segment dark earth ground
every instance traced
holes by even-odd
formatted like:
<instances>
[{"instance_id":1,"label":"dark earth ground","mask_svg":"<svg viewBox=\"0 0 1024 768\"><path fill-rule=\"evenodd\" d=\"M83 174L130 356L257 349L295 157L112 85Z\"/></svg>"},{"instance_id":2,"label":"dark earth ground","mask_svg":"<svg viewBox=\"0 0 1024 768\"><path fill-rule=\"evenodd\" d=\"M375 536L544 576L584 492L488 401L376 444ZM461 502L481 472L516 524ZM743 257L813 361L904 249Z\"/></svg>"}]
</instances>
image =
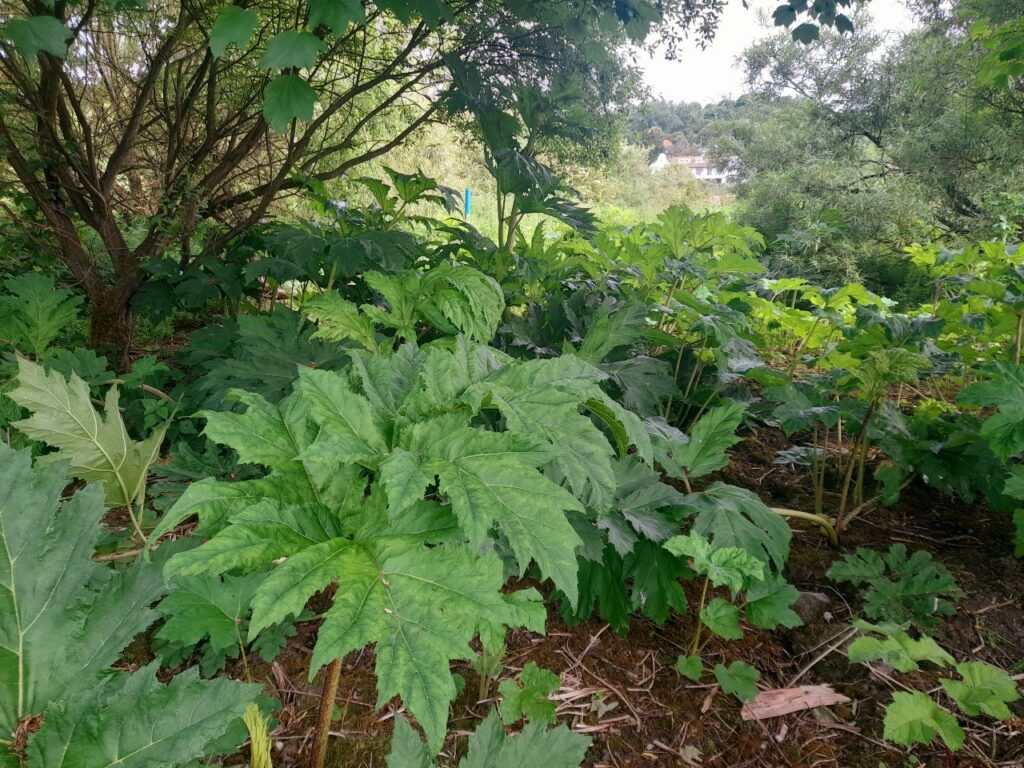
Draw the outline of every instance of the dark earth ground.
<instances>
[{"instance_id":1,"label":"dark earth ground","mask_svg":"<svg viewBox=\"0 0 1024 768\"><path fill-rule=\"evenodd\" d=\"M693 628L693 616L674 616L661 628L646 620L635 620L627 637L617 636L605 623L593 620L569 630L552 611L546 637L523 631L510 634L504 674L515 675L529 660L560 674L558 719L594 739L585 764L592 767L703 766L710 768L756 768L836 766L840 768L887 768L919 765L964 768L1024 766L1024 706L1014 705L1018 718L1008 725L961 720L968 732L967 744L954 756L933 748L898 749L881 741L882 708L893 692L909 685L926 692L938 686L934 672L898 675L849 663L841 650L858 607L854 593L837 591L824 574L839 555L818 531L797 521L787 577L800 591L817 592L806 627L772 632L749 630L742 641L713 641L704 652L705 669L742 658L761 672L761 688L828 683L852 702L760 721L743 722L737 699L719 692L710 673L697 685L675 672L675 658L686 650ZM856 520L848 531L843 549L865 546L881 550L901 541L911 550L926 549L952 571L966 595L944 627L939 642L957 658L989 661L1019 676L1024 672L1024 561L1013 558L1009 517L950 499L917 484L908 488L896 508L875 510ZM372 651L364 650L344 660L327 765L337 768L384 767L398 701L377 712ZM304 766L317 707L320 679L308 684L306 674L316 626L306 622L273 664L255 663L253 677L268 684L283 703L273 735L275 767ZM810 485L804 473L771 464L776 450L789 444L782 435L763 430L739 443L720 479L754 490L771 505L812 509ZM451 729L441 759L452 765L465 749L466 737L496 701L477 701L478 677L467 663L457 670L468 682L452 709ZM700 598L689 593L691 607Z\"/></svg>"}]
</instances>

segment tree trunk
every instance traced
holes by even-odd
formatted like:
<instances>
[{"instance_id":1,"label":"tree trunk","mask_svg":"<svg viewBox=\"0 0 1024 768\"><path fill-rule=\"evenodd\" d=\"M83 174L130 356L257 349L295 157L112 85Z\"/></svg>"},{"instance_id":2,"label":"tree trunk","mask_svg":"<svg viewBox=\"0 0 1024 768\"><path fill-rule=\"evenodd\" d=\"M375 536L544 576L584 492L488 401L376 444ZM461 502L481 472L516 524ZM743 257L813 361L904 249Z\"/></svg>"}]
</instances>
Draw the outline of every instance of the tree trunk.
<instances>
[{"instance_id":1,"label":"tree trunk","mask_svg":"<svg viewBox=\"0 0 1024 768\"><path fill-rule=\"evenodd\" d=\"M134 317L131 310L130 302L134 291L130 293L111 288L89 297L90 317L90 346L99 354L105 355L117 372L126 372L131 366L130 356L134 330Z\"/></svg>"}]
</instances>

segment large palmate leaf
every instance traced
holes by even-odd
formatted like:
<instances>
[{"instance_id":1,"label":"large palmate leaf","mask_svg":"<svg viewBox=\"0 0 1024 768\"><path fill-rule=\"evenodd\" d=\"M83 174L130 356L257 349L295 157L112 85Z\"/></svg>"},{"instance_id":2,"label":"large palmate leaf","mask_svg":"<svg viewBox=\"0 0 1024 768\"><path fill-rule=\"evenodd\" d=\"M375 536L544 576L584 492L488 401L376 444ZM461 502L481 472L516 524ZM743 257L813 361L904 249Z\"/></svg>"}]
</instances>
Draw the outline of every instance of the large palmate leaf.
<instances>
[{"instance_id":1,"label":"large palmate leaf","mask_svg":"<svg viewBox=\"0 0 1024 768\"><path fill-rule=\"evenodd\" d=\"M14 401L31 412L31 417L12 424L28 437L58 449L44 458L48 461L67 461L71 475L82 480L103 482L108 506L132 506L143 497L149 468L158 454L165 430L161 427L140 443L131 439L120 416L118 391L115 384L108 389L102 416L92 404L88 385L74 374L69 381L56 371L48 372L41 366L19 357L18 387L6 394Z\"/></svg>"},{"instance_id":2,"label":"large palmate leaf","mask_svg":"<svg viewBox=\"0 0 1024 768\"><path fill-rule=\"evenodd\" d=\"M1007 672L984 662L962 662L956 668L962 679L958 680L943 679L941 682L946 692L967 715L974 716L984 713L997 719L1004 720L1012 718L1012 713L1007 704L1016 701L1020 698L1016 682Z\"/></svg>"},{"instance_id":3,"label":"large palmate leaf","mask_svg":"<svg viewBox=\"0 0 1024 768\"><path fill-rule=\"evenodd\" d=\"M529 723L518 736L510 738L505 734L496 712L492 711L469 738L468 753L458 764L459 768L524 768L528 766L544 765L548 768L579 768L590 744L590 739L563 726L548 730L542 723ZM426 747L412 728L402 717L396 718L392 748L387 760L387 768L437 768Z\"/></svg>"},{"instance_id":4,"label":"large palmate leaf","mask_svg":"<svg viewBox=\"0 0 1024 768\"><path fill-rule=\"evenodd\" d=\"M30 354L39 359L66 326L76 318L83 298L65 289L56 289L52 279L34 273L28 273L8 279L3 286L10 295L0 296L0 343L8 342L21 352Z\"/></svg>"},{"instance_id":5,"label":"large palmate leaf","mask_svg":"<svg viewBox=\"0 0 1024 768\"><path fill-rule=\"evenodd\" d=\"M187 766L207 755L207 745L221 738L231 723L241 717L247 707L260 692L261 686L241 684L222 678L209 681L200 680L197 671L191 669L162 686L156 676L158 664L154 664L130 675L120 673L68 697L47 712L43 728L29 740L26 768L151 768L155 766Z\"/></svg>"},{"instance_id":6,"label":"large palmate leaf","mask_svg":"<svg viewBox=\"0 0 1024 768\"><path fill-rule=\"evenodd\" d=\"M952 714L938 705L928 694L920 692L898 692L893 695L893 701L887 706L884 722L884 738L896 744L907 745L921 744L929 745L937 734L949 749L957 750L964 744L965 734Z\"/></svg>"},{"instance_id":7,"label":"large palmate leaf","mask_svg":"<svg viewBox=\"0 0 1024 768\"><path fill-rule=\"evenodd\" d=\"M537 471L536 467L551 455L534 443L507 433L490 433L466 427L453 428L450 420L440 419L422 424L422 429L412 430L406 446L393 452L381 466L382 483L388 492L391 514L400 513L411 503L422 497L426 486L432 484L435 476L440 480L440 489L449 499L454 513L473 545L482 546L492 525L497 524L508 539L522 570L535 559L543 575L551 580L575 602L577 590L575 549L582 542L564 514L569 511L583 511L583 507L575 497Z\"/></svg>"},{"instance_id":8,"label":"large palmate leaf","mask_svg":"<svg viewBox=\"0 0 1024 768\"><path fill-rule=\"evenodd\" d=\"M504 574L501 562L494 554L483 556L463 545L450 512L430 502L420 502L399 522L389 522L382 493L365 500L353 500L349 509L332 512L316 507L295 508L267 503L237 515L226 529L195 550L178 555L168 564L168 576L262 568L280 562L255 592L249 636L302 611L310 596L332 583L339 585L320 629L311 664L311 674L325 664L369 644L376 644L376 667L380 705L398 695L423 726L433 749L439 748L446 729L449 702L457 695L449 664L453 659L470 659L475 655L469 643L475 636L500 637L505 627L526 625L541 631L545 615L534 590L503 595Z\"/></svg>"},{"instance_id":9,"label":"large palmate leaf","mask_svg":"<svg viewBox=\"0 0 1024 768\"><path fill-rule=\"evenodd\" d=\"M62 473L32 467L29 452L15 452L0 444L0 612L0 738L9 738L24 717L44 715L42 728L28 740L28 768L72 765L68 760L89 756L73 765L122 766L179 765L203 755L208 742L221 736L260 688L221 681L212 688L189 677L166 688L155 681L154 670L112 676L109 669L132 639L158 617L149 606L166 591L160 573L164 558L160 552L151 565L140 560L124 573L92 561L105 509L100 487L90 485L57 510L65 481ZM18 764L0 744L0 766Z\"/></svg>"},{"instance_id":10,"label":"large palmate leaf","mask_svg":"<svg viewBox=\"0 0 1024 768\"><path fill-rule=\"evenodd\" d=\"M696 513L692 530L709 539L714 548L735 547L744 550L768 566L774 565L776 569L782 569L788 556L792 531L783 519L764 504L758 496L744 489L716 482L702 492L688 495L684 501L684 506Z\"/></svg>"},{"instance_id":11,"label":"large palmate leaf","mask_svg":"<svg viewBox=\"0 0 1024 768\"><path fill-rule=\"evenodd\" d=\"M428 324L442 332L452 335L461 334L476 341L485 342L493 338L505 307L504 296L498 282L471 267L443 264L426 272L407 270L392 276L370 271L365 274L366 283L380 294L386 306L368 304L358 308L333 294L318 297L307 304L308 315L319 322L318 336L327 339L356 341L372 351L379 349L374 333L374 324L391 331L401 340L416 341L421 325Z\"/></svg>"},{"instance_id":12,"label":"large palmate leaf","mask_svg":"<svg viewBox=\"0 0 1024 768\"><path fill-rule=\"evenodd\" d=\"M726 451L740 440L735 433L743 418L745 407L736 403L710 409L694 426L689 437L673 428L666 429L663 422L650 421L648 428L652 430L652 437L657 459L667 473L674 477L690 479L700 477L723 468L728 462Z\"/></svg>"}]
</instances>

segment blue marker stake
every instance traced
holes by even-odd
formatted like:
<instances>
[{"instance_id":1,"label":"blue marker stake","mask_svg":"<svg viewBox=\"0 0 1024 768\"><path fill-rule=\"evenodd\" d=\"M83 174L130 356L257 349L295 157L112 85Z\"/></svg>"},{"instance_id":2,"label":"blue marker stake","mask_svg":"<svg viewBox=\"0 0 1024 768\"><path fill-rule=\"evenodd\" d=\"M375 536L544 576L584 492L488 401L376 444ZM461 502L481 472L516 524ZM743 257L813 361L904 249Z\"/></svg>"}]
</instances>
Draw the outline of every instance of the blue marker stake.
<instances>
[{"instance_id":1,"label":"blue marker stake","mask_svg":"<svg viewBox=\"0 0 1024 768\"><path fill-rule=\"evenodd\" d=\"M472 206L472 189L467 187L465 191L464 202L464 214L467 219L470 215Z\"/></svg>"}]
</instances>

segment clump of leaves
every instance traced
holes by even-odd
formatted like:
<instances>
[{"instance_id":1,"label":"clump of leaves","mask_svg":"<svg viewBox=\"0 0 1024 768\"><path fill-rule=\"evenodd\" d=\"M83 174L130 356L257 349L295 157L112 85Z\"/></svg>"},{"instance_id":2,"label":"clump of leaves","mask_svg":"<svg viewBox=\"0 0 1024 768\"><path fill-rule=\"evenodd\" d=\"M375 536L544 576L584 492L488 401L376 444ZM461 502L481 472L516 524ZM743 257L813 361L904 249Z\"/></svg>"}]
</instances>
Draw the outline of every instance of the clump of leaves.
<instances>
[{"instance_id":1,"label":"clump of leaves","mask_svg":"<svg viewBox=\"0 0 1024 768\"><path fill-rule=\"evenodd\" d=\"M81 765L144 768L154 765L183 766L224 751L216 746L259 693L259 685L244 685L225 679L201 682L196 671L183 673L164 686L156 678L156 663L130 675L110 669L130 641L158 617L148 606L165 592L160 572L166 557L159 550L152 564L139 560L126 571L117 571L92 560L105 509L102 488L90 485L61 506L59 499L66 483L63 473L32 466L29 451L15 452L0 443L0 558L5 564L0 573L0 671L0 765L33 768L70 768ZM42 720L34 734L29 724ZM232 731L240 742L245 734Z\"/></svg>"},{"instance_id":2,"label":"clump of leaves","mask_svg":"<svg viewBox=\"0 0 1024 768\"><path fill-rule=\"evenodd\" d=\"M930 637L913 638L907 632L908 625L876 625L856 621L855 626L863 633L847 648L850 661L863 663L881 661L904 673L918 670L921 664L926 662L945 669L954 668L960 679L944 677L940 679L942 689L964 714L974 717L984 714L999 720L1007 720L1013 716L1007 705L1020 698L1016 682L1003 670L983 662L958 662ZM901 745L930 744L937 735L950 750L960 750L965 740L965 734L956 717L928 694L920 691L894 693L892 702L887 706L884 724L884 738Z\"/></svg>"},{"instance_id":3,"label":"clump of leaves","mask_svg":"<svg viewBox=\"0 0 1024 768\"><path fill-rule=\"evenodd\" d=\"M925 630L935 630L944 618L954 613L954 602L964 596L953 577L944 565L934 561L930 553L921 550L908 557L905 544L894 544L884 556L870 549L860 548L833 564L827 573L830 579L837 582L847 582L864 589L864 614L870 618L895 623L909 622Z\"/></svg>"},{"instance_id":4,"label":"clump of leaves","mask_svg":"<svg viewBox=\"0 0 1024 768\"><path fill-rule=\"evenodd\" d=\"M346 374L301 368L293 393L276 405L248 392L231 393L245 412L204 412L206 436L237 451L240 462L265 466L266 476L232 483L203 480L190 486L153 532L158 537L194 513L209 542L176 556L167 567L168 578L270 570L254 593L248 639L302 610L312 594L335 582L339 585L317 637L310 673L354 650L375 642L380 705L398 694L426 731L432 749L440 749L456 687L449 666L452 660L473 658L469 643L477 635L492 654L500 650L507 626L543 630L544 612L536 589L502 593L506 570L523 574L531 563L575 604L579 593L576 549L583 544L579 530L599 531L579 499L551 476L585 495L602 476L599 466L635 447L638 456L651 455L643 425L600 391L601 371L572 357L519 363L463 338L422 348L407 344L386 357L356 351ZM602 443L591 466L581 464L559 444L562 433L582 430ZM619 451L580 409L587 409L619 446Z\"/></svg>"},{"instance_id":5,"label":"clump of leaves","mask_svg":"<svg viewBox=\"0 0 1024 768\"><path fill-rule=\"evenodd\" d=\"M164 623L156 634L157 647L163 663L168 666L174 666L187 659L197 647L202 649L200 669L204 675L210 676L222 669L228 660L241 657L248 676L247 650L249 646L265 660L272 660L296 630L293 622L287 621L268 628L249 638L249 617L252 599L266 574L251 574L246 576L202 576L182 577L174 582L174 590L156 608L164 618Z\"/></svg>"},{"instance_id":6,"label":"clump of leaves","mask_svg":"<svg viewBox=\"0 0 1024 768\"><path fill-rule=\"evenodd\" d=\"M51 345L77 316L84 297L69 290L56 288L52 279L38 274L28 273L7 279L3 285L7 295L0 295L0 343L9 345L18 351L38 359L44 356Z\"/></svg>"},{"instance_id":7,"label":"clump of leaves","mask_svg":"<svg viewBox=\"0 0 1024 768\"><path fill-rule=\"evenodd\" d=\"M560 678L554 672L541 668L534 662L528 662L516 679L506 679L499 684L498 689L501 696L500 711L503 720L510 724L524 718L531 722L555 723L556 703L548 698L560 688Z\"/></svg>"}]
</instances>

